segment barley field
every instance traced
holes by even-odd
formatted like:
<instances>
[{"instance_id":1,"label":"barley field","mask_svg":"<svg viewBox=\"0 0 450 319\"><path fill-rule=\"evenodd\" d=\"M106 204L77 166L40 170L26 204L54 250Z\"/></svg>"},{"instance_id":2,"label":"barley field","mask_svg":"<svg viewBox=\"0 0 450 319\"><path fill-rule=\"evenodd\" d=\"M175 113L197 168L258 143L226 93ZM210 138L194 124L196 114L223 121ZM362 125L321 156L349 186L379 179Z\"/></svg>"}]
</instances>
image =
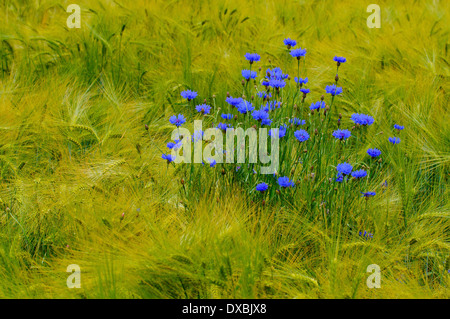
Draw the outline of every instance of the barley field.
<instances>
[{"instance_id":1,"label":"barley field","mask_svg":"<svg viewBox=\"0 0 450 319\"><path fill-rule=\"evenodd\" d=\"M379 0L381 28L368 28L368 3L363 1L225 0L168 1L144 0L93 1L0 0L0 298L199 298L289 299L294 298L450 298L450 214L448 182L450 159L450 133L448 107L450 92L450 0ZM182 142L172 140L172 133L183 128L193 132L193 120L202 120L203 128L266 128L279 135L279 168L274 174L260 174L262 163L222 163L204 159L204 163L176 163L170 155ZM67 7L74 2L80 6L80 27L69 28ZM74 264L80 270L80 288L68 287ZM380 286L369 287L370 264L379 270ZM198 94L186 99L189 90Z\"/></svg>"}]
</instances>

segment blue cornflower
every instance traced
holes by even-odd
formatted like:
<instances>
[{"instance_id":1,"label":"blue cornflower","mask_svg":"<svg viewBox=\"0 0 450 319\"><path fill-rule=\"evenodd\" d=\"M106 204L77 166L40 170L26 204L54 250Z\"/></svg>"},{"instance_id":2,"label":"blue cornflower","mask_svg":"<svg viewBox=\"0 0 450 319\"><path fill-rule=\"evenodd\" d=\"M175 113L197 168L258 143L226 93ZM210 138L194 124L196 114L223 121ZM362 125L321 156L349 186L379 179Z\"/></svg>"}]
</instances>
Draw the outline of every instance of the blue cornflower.
<instances>
[{"instance_id":1,"label":"blue cornflower","mask_svg":"<svg viewBox=\"0 0 450 319\"><path fill-rule=\"evenodd\" d=\"M301 142L303 142L309 139L309 134L304 130L298 130L294 132L294 136Z\"/></svg>"},{"instance_id":2,"label":"blue cornflower","mask_svg":"<svg viewBox=\"0 0 450 319\"><path fill-rule=\"evenodd\" d=\"M341 94L343 91L341 87L337 87L336 84L334 84L326 86L325 91L333 96Z\"/></svg>"},{"instance_id":3,"label":"blue cornflower","mask_svg":"<svg viewBox=\"0 0 450 319\"><path fill-rule=\"evenodd\" d=\"M345 130L338 129L332 133L333 137L340 140L344 140L350 137L351 136L351 132L349 130L343 129Z\"/></svg>"},{"instance_id":4,"label":"blue cornflower","mask_svg":"<svg viewBox=\"0 0 450 319\"><path fill-rule=\"evenodd\" d=\"M310 89L302 88L300 90L304 95L305 97L306 95L306 94L310 92Z\"/></svg>"},{"instance_id":5,"label":"blue cornflower","mask_svg":"<svg viewBox=\"0 0 450 319\"><path fill-rule=\"evenodd\" d=\"M296 41L289 38L285 38L287 39L284 39L284 43L287 47L289 50L291 47L295 47L297 43Z\"/></svg>"},{"instance_id":6,"label":"blue cornflower","mask_svg":"<svg viewBox=\"0 0 450 319\"><path fill-rule=\"evenodd\" d=\"M364 126L373 124L374 120L373 117L365 114L361 114L356 113L352 114L351 118L354 122L355 124L364 125Z\"/></svg>"},{"instance_id":7,"label":"blue cornflower","mask_svg":"<svg viewBox=\"0 0 450 319\"><path fill-rule=\"evenodd\" d=\"M250 102L243 100L242 101L237 107L237 109L240 113L245 114L254 110L254 108Z\"/></svg>"},{"instance_id":8,"label":"blue cornflower","mask_svg":"<svg viewBox=\"0 0 450 319\"><path fill-rule=\"evenodd\" d=\"M377 157L381 155L381 151L379 149L373 148L375 149L368 149L367 151L368 155L372 157L373 158Z\"/></svg>"},{"instance_id":9,"label":"blue cornflower","mask_svg":"<svg viewBox=\"0 0 450 319\"><path fill-rule=\"evenodd\" d=\"M245 57L250 63L251 65L254 62L258 62L260 59L260 55L256 53L247 53L246 52Z\"/></svg>"},{"instance_id":10,"label":"blue cornflower","mask_svg":"<svg viewBox=\"0 0 450 319\"><path fill-rule=\"evenodd\" d=\"M400 139L399 137L390 137L388 138L389 142L391 142L393 144L399 144L401 140Z\"/></svg>"},{"instance_id":11,"label":"blue cornflower","mask_svg":"<svg viewBox=\"0 0 450 319\"><path fill-rule=\"evenodd\" d=\"M301 57L306 55L306 49L298 48L300 49L294 49L290 51L291 56L297 58L299 60Z\"/></svg>"},{"instance_id":12,"label":"blue cornflower","mask_svg":"<svg viewBox=\"0 0 450 319\"><path fill-rule=\"evenodd\" d=\"M289 122L293 124L298 126L299 125L304 125L306 122L306 120L302 120L298 118L292 118L294 119L290 119Z\"/></svg>"},{"instance_id":13,"label":"blue cornflower","mask_svg":"<svg viewBox=\"0 0 450 319\"><path fill-rule=\"evenodd\" d=\"M335 181L341 183L339 182L343 182L343 174L340 172L338 172L336 177Z\"/></svg>"},{"instance_id":14,"label":"blue cornflower","mask_svg":"<svg viewBox=\"0 0 450 319\"><path fill-rule=\"evenodd\" d=\"M239 98L227 97L226 100L226 102L234 107L236 107L241 103L242 103L243 100L240 96Z\"/></svg>"},{"instance_id":15,"label":"blue cornflower","mask_svg":"<svg viewBox=\"0 0 450 319\"><path fill-rule=\"evenodd\" d=\"M301 78L295 77L294 79L296 83L303 85L304 84L308 83L308 79L307 77L303 79Z\"/></svg>"},{"instance_id":16,"label":"blue cornflower","mask_svg":"<svg viewBox=\"0 0 450 319\"><path fill-rule=\"evenodd\" d=\"M318 101L316 102L311 104L310 106L310 110L320 109L321 108L325 108L326 106L324 101Z\"/></svg>"},{"instance_id":17,"label":"blue cornflower","mask_svg":"<svg viewBox=\"0 0 450 319\"><path fill-rule=\"evenodd\" d=\"M231 125L224 123L219 123L217 126L217 128L223 131L226 131L226 129L231 127Z\"/></svg>"},{"instance_id":18,"label":"blue cornflower","mask_svg":"<svg viewBox=\"0 0 450 319\"><path fill-rule=\"evenodd\" d=\"M403 126L396 124L394 126L395 129L399 130L399 131L404 129L404 126Z\"/></svg>"},{"instance_id":19,"label":"blue cornflower","mask_svg":"<svg viewBox=\"0 0 450 319\"><path fill-rule=\"evenodd\" d=\"M272 97L271 93L268 93L264 91L259 92L257 93L258 97L259 97L265 100L266 99L270 98Z\"/></svg>"},{"instance_id":20,"label":"blue cornflower","mask_svg":"<svg viewBox=\"0 0 450 319\"><path fill-rule=\"evenodd\" d=\"M175 115L174 115L169 119L170 123L176 125L178 127L185 123L186 121L186 120L182 114L179 114L178 117Z\"/></svg>"},{"instance_id":21,"label":"blue cornflower","mask_svg":"<svg viewBox=\"0 0 450 319\"><path fill-rule=\"evenodd\" d=\"M290 187L294 187L295 185L294 183L290 181L288 177L279 177L277 183L278 181L279 186L286 188Z\"/></svg>"},{"instance_id":22,"label":"blue cornflower","mask_svg":"<svg viewBox=\"0 0 450 319\"><path fill-rule=\"evenodd\" d=\"M167 160L167 162L168 164L174 160L175 158L176 157L170 154L162 154L162 159Z\"/></svg>"},{"instance_id":23,"label":"blue cornflower","mask_svg":"<svg viewBox=\"0 0 450 319\"><path fill-rule=\"evenodd\" d=\"M339 63L343 63L346 62L346 58L342 57L338 57L336 56L332 59L338 63L339 66L341 64Z\"/></svg>"},{"instance_id":24,"label":"blue cornflower","mask_svg":"<svg viewBox=\"0 0 450 319\"><path fill-rule=\"evenodd\" d=\"M175 142L168 142L167 144L167 148L177 150L182 146L182 144L180 140L175 140Z\"/></svg>"},{"instance_id":25,"label":"blue cornflower","mask_svg":"<svg viewBox=\"0 0 450 319\"><path fill-rule=\"evenodd\" d=\"M359 178L363 178L363 177L367 176L367 172L366 171L361 169L362 170L358 170L351 173L351 176L357 179Z\"/></svg>"},{"instance_id":26,"label":"blue cornflower","mask_svg":"<svg viewBox=\"0 0 450 319\"><path fill-rule=\"evenodd\" d=\"M267 184L263 182L264 183L261 183L256 186L256 190L262 192L266 191L268 189L268 185Z\"/></svg>"},{"instance_id":27,"label":"blue cornflower","mask_svg":"<svg viewBox=\"0 0 450 319\"><path fill-rule=\"evenodd\" d=\"M363 194L362 197L367 197L365 198L371 197L376 195L376 193L374 192L360 192Z\"/></svg>"},{"instance_id":28,"label":"blue cornflower","mask_svg":"<svg viewBox=\"0 0 450 319\"><path fill-rule=\"evenodd\" d=\"M287 129L286 126L282 125L279 128L278 134L280 139L281 138L284 137L286 134ZM269 135L271 138L274 133L273 129L270 129L269 131Z\"/></svg>"},{"instance_id":29,"label":"blue cornflower","mask_svg":"<svg viewBox=\"0 0 450 319\"><path fill-rule=\"evenodd\" d=\"M221 117L226 120L229 120L233 119L233 114L221 114Z\"/></svg>"},{"instance_id":30,"label":"blue cornflower","mask_svg":"<svg viewBox=\"0 0 450 319\"><path fill-rule=\"evenodd\" d=\"M181 96L189 101L193 99L198 95L197 92L195 92L190 90L186 90L181 92Z\"/></svg>"},{"instance_id":31,"label":"blue cornflower","mask_svg":"<svg viewBox=\"0 0 450 319\"><path fill-rule=\"evenodd\" d=\"M211 109L211 106L204 104L200 104L202 105L198 105L194 108L198 111L197 112L205 114L209 114Z\"/></svg>"},{"instance_id":32,"label":"blue cornflower","mask_svg":"<svg viewBox=\"0 0 450 319\"><path fill-rule=\"evenodd\" d=\"M269 119L269 115L266 111L262 110L256 110L252 112L252 117L257 121L261 121Z\"/></svg>"},{"instance_id":33,"label":"blue cornflower","mask_svg":"<svg viewBox=\"0 0 450 319\"><path fill-rule=\"evenodd\" d=\"M242 70L242 75L246 80L255 79L257 75L257 72L255 71L246 70Z\"/></svg>"},{"instance_id":34,"label":"blue cornflower","mask_svg":"<svg viewBox=\"0 0 450 319\"><path fill-rule=\"evenodd\" d=\"M216 163L216 160L215 160L211 158L207 158L208 162L209 160L210 167L215 167Z\"/></svg>"},{"instance_id":35,"label":"blue cornflower","mask_svg":"<svg viewBox=\"0 0 450 319\"><path fill-rule=\"evenodd\" d=\"M344 162L345 163L341 163L336 166L336 170L344 175L348 175L352 172L353 166L351 164Z\"/></svg>"}]
</instances>

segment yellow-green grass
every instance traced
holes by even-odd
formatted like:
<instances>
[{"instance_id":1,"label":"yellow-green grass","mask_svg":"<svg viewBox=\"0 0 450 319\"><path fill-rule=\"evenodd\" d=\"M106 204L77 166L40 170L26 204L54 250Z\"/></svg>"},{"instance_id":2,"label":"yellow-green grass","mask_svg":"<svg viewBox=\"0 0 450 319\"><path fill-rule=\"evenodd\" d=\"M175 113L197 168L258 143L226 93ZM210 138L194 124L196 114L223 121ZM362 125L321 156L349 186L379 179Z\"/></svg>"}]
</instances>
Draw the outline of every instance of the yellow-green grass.
<instances>
[{"instance_id":1,"label":"yellow-green grass","mask_svg":"<svg viewBox=\"0 0 450 319\"><path fill-rule=\"evenodd\" d=\"M366 3L358 1L78 1L82 9L80 29L67 29L65 9L72 1L3 1L0 5L1 60L0 121L0 297L7 298L449 298L450 244L448 190L450 137L448 110L450 83L449 1L380 1L381 29L368 29ZM334 80L334 55L347 57L347 62L340 67L340 85L345 90L335 104L345 120L353 113L371 114L375 120L370 136L356 154L362 157L368 147L380 147L388 166L368 183L378 194L366 205L362 198L353 199L344 209L362 228L376 233L372 240L343 235L309 210L313 198L301 196L291 203L278 198L264 205L250 201L248 189L237 183L218 189L212 181L204 183L210 190L204 194L194 189L195 198L183 198L182 173L163 161L158 148L164 149L173 128L167 119L171 114L189 113L179 91L190 88L209 101L214 94L222 107L227 92L238 96L242 90L240 71L246 67L245 52L259 52L263 71L273 64L296 77L296 62L287 58L283 40L286 36L297 40L299 46L308 50L305 65L311 91L309 102L315 101ZM66 267L72 263L81 266L81 289L68 289ZM377 263L381 269L381 289L368 289L366 266ZM387 141L394 123L405 125L400 146L394 149ZM388 179L388 190L381 186Z\"/></svg>"}]
</instances>

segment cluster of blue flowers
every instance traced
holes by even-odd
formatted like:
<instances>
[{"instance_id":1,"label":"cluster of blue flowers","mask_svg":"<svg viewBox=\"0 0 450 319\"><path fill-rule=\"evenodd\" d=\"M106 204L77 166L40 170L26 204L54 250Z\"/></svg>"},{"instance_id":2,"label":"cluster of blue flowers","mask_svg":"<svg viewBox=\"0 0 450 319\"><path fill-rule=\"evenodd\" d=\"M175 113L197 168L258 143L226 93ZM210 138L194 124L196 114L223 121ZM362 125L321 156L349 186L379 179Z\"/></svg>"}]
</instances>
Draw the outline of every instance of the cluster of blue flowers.
<instances>
[{"instance_id":1,"label":"cluster of blue flowers","mask_svg":"<svg viewBox=\"0 0 450 319\"><path fill-rule=\"evenodd\" d=\"M357 180L363 178L367 176L367 172L363 169L353 171L353 166L350 164L346 162L342 163L341 163L336 166L337 174L335 180L335 181L340 183L344 181L346 177L350 176ZM374 196L376 194L373 192L362 193L364 194L374 194L372 195L367 195L366 197L370 196Z\"/></svg>"},{"instance_id":2,"label":"cluster of blue flowers","mask_svg":"<svg viewBox=\"0 0 450 319\"><path fill-rule=\"evenodd\" d=\"M286 86L286 82L284 81L290 76L287 74L283 74L282 70L278 67L277 67L273 69L268 69L266 72L266 78L263 80L262 85L266 87L266 88L271 87L277 90L278 91Z\"/></svg>"},{"instance_id":3,"label":"cluster of blue flowers","mask_svg":"<svg viewBox=\"0 0 450 319\"><path fill-rule=\"evenodd\" d=\"M209 114L211 109L211 106L204 104L200 104L202 105L198 105L194 108L198 111L197 112L204 114Z\"/></svg>"},{"instance_id":4,"label":"cluster of blue flowers","mask_svg":"<svg viewBox=\"0 0 450 319\"><path fill-rule=\"evenodd\" d=\"M181 114L180 113L177 117L176 115L171 116L169 120L171 124L172 124L178 127L185 123L186 121L185 117Z\"/></svg>"},{"instance_id":5,"label":"cluster of blue flowers","mask_svg":"<svg viewBox=\"0 0 450 319\"><path fill-rule=\"evenodd\" d=\"M280 99L283 88L287 85L286 81L290 79L278 66L266 70L259 82L263 89L256 92L257 99L253 96L248 101L245 96L239 97L233 97L228 94L225 99L227 110L225 114L212 111L212 107L205 102L194 107L199 115L219 115L223 122L215 123L216 127L223 131L233 128L233 124L239 125L244 122L236 122L243 116L246 120L256 122L255 126L271 126L275 121L269 117L283 106ZM329 108L324 100L324 95L319 101L310 103L309 109L312 115L316 112L320 114L322 108L324 116L330 108L335 97L343 93L343 89L337 85L339 78L336 73L335 83L325 86L325 93L331 95L331 103ZM347 162L343 162L336 165L336 182L341 183L349 179L358 180L364 179L368 174L364 169L353 170L353 166ZM262 59L258 53L245 53L245 59L249 62L249 67L241 71L243 79L242 84L247 90L250 84L243 81L257 80L258 72L252 70L252 65ZM306 57L307 50L302 48L295 48L298 42L287 37L284 42L290 55L297 60L299 67L301 57ZM298 76L294 78L297 92L302 96L302 105L308 94L312 94L310 89L305 87L309 81L307 77L300 77L300 70ZM357 127L368 127L374 123L374 118L366 114L353 113L350 118ZM343 145L352 136L352 132L347 129L339 129L341 117L339 114L338 128L332 132L332 136ZM299 145L307 144L310 137L306 125L305 129L294 128L293 135ZM287 124L279 123L275 117L277 127L271 127L268 132L269 137L273 137L277 128L279 138L285 137L289 128ZM277 184L281 189L295 187L295 183L288 176L278 177ZM170 116L169 122L177 127L181 126L187 121L183 114ZM189 90L181 91L181 96L189 102L194 101L199 93ZM288 119L291 128L305 125L307 120L296 117ZM376 148L368 148L367 153L372 159L380 157L382 152ZM167 148L171 150L178 150L182 145L180 140L176 140L167 144ZM266 192L270 186L264 182L256 184L256 192ZM196 131L192 137L192 141L201 141L203 137L203 131ZM346 58L336 56L332 59L336 62L338 70L340 65L346 62ZM162 158L169 163L174 162L175 156L168 154L162 154ZM393 144L399 144L401 139L397 136L389 137L389 142ZM362 196L367 199L376 195L376 192L362 192ZM396 132L402 131L404 127L395 123L394 128ZM215 167L217 163L212 159L208 159L210 167ZM241 168L236 167L236 173Z\"/></svg>"},{"instance_id":6,"label":"cluster of blue flowers","mask_svg":"<svg viewBox=\"0 0 450 319\"><path fill-rule=\"evenodd\" d=\"M388 138L389 142L395 145L395 144L399 144L401 141L400 137L399 137L393 136L395 137L390 137ZM393 128L399 132L403 130L404 128L405 127L397 124L395 124Z\"/></svg>"},{"instance_id":7,"label":"cluster of blue flowers","mask_svg":"<svg viewBox=\"0 0 450 319\"><path fill-rule=\"evenodd\" d=\"M325 89L326 93L333 95L331 96L340 95L343 91L344 90L340 87L337 87L336 83L331 85L327 85Z\"/></svg>"},{"instance_id":8,"label":"cluster of blue flowers","mask_svg":"<svg viewBox=\"0 0 450 319\"><path fill-rule=\"evenodd\" d=\"M254 120L261 122L261 125L271 125L272 121L269 117L269 113L263 109L261 110L256 110L252 112L252 116Z\"/></svg>"},{"instance_id":9,"label":"cluster of blue flowers","mask_svg":"<svg viewBox=\"0 0 450 319\"><path fill-rule=\"evenodd\" d=\"M345 129L342 130L341 129L335 130L331 135L337 139L342 140L340 141L347 139L351 136L351 132L349 130Z\"/></svg>"},{"instance_id":10,"label":"cluster of blue flowers","mask_svg":"<svg viewBox=\"0 0 450 319\"><path fill-rule=\"evenodd\" d=\"M249 102L245 100L243 100L237 107L237 109L240 113L245 114L254 110L254 107L251 102Z\"/></svg>"},{"instance_id":11,"label":"cluster of blue flowers","mask_svg":"<svg viewBox=\"0 0 450 319\"><path fill-rule=\"evenodd\" d=\"M373 158L375 158L381 155L381 151L379 149L373 148L375 149L368 149L367 151L368 155L372 157Z\"/></svg>"},{"instance_id":12,"label":"cluster of blue flowers","mask_svg":"<svg viewBox=\"0 0 450 319\"><path fill-rule=\"evenodd\" d=\"M197 96L198 95L197 92L191 91L192 90L181 91L181 96L189 101L195 99Z\"/></svg>"},{"instance_id":13,"label":"cluster of blue flowers","mask_svg":"<svg viewBox=\"0 0 450 319\"><path fill-rule=\"evenodd\" d=\"M256 53L247 53L246 52L245 57L249 62L251 64L255 63L253 62L258 62L260 59L260 55Z\"/></svg>"}]
</instances>

